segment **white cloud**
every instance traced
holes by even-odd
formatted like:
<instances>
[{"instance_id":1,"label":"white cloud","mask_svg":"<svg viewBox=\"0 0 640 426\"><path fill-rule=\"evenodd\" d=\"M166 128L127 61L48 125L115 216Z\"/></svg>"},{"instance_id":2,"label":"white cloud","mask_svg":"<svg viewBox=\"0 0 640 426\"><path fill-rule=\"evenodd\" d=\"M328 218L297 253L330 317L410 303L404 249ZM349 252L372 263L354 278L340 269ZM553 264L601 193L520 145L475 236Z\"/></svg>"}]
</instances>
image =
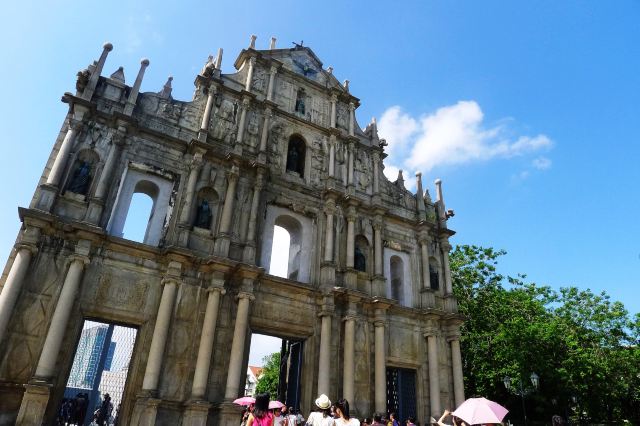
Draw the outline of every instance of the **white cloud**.
<instances>
[{"instance_id":1,"label":"white cloud","mask_svg":"<svg viewBox=\"0 0 640 426\"><path fill-rule=\"evenodd\" d=\"M535 169L540 170L546 170L550 168L552 164L552 162L549 158L542 156L537 158L532 161L532 165Z\"/></svg>"},{"instance_id":2,"label":"white cloud","mask_svg":"<svg viewBox=\"0 0 640 426\"><path fill-rule=\"evenodd\" d=\"M510 137L507 124L488 126L483 123L484 115L479 105L474 101L459 101L458 103L440 108L433 113L416 118L405 112L398 106L389 107L383 114L379 124L380 136L386 138L388 143L389 164L399 167L411 170L420 170L427 172L437 166L448 165L460 165L473 162L486 161L497 158L511 158L550 149L554 143L545 135Z\"/></svg>"}]
</instances>

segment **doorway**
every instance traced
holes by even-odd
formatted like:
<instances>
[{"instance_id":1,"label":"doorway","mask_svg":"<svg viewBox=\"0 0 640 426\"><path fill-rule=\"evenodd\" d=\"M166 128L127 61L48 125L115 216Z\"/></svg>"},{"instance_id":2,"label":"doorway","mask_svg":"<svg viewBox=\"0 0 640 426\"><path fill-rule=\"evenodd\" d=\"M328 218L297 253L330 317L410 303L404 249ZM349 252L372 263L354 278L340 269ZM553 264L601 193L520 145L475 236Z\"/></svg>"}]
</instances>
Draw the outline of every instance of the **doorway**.
<instances>
[{"instance_id":1,"label":"doorway","mask_svg":"<svg viewBox=\"0 0 640 426\"><path fill-rule=\"evenodd\" d=\"M400 423L404 424L409 417L416 417L416 374L415 370L388 367L386 371L387 381L387 408L390 413L395 412Z\"/></svg>"},{"instance_id":2,"label":"doorway","mask_svg":"<svg viewBox=\"0 0 640 426\"><path fill-rule=\"evenodd\" d=\"M56 414L57 424L90 425L99 414L102 425L114 425L118 423L131 359L137 333L136 328L90 320L84 320L81 334L77 345L71 370L66 385L63 398Z\"/></svg>"},{"instance_id":3,"label":"doorway","mask_svg":"<svg viewBox=\"0 0 640 426\"><path fill-rule=\"evenodd\" d=\"M258 333L252 333L249 355L249 361L247 371L247 384L245 388L245 394L255 396L255 393L268 392L271 400L277 400L283 403L288 407L292 407L296 410L300 409L301 381L303 349L303 340L282 338Z\"/></svg>"}]
</instances>

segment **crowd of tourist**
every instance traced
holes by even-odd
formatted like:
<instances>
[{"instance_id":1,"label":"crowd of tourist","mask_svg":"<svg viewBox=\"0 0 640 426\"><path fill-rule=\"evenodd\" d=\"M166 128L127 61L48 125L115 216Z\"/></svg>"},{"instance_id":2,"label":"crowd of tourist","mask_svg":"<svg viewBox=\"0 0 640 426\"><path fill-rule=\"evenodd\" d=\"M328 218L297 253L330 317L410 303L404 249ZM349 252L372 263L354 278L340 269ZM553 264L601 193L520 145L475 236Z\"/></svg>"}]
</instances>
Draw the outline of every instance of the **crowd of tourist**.
<instances>
[{"instance_id":1,"label":"crowd of tourist","mask_svg":"<svg viewBox=\"0 0 640 426\"><path fill-rule=\"evenodd\" d=\"M413 416L402 420L393 412L386 414L377 413L369 417L358 419L350 415L349 402L345 399L341 399L334 403L324 394L315 400L316 409L310 413L306 419L300 412L292 407L283 407L269 410L269 394L258 394L255 399L255 403L247 407L242 417L241 426L421 426ZM468 426L465 422L451 415L450 411L446 410L438 421L432 417L425 422L425 426ZM450 416L452 424L444 423Z\"/></svg>"}]
</instances>

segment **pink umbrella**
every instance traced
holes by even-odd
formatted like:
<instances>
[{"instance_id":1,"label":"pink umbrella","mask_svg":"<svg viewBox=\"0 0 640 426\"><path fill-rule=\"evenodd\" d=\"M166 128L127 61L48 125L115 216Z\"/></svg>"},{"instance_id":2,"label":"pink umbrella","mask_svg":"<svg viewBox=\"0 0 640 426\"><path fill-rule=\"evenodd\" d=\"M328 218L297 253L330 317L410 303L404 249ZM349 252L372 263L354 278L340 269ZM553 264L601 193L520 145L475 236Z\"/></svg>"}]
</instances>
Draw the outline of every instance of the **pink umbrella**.
<instances>
[{"instance_id":1,"label":"pink umbrella","mask_svg":"<svg viewBox=\"0 0 640 426\"><path fill-rule=\"evenodd\" d=\"M285 406L286 405L281 402L276 400L277 401L270 401L268 407L270 409L277 409L281 408Z\"/></svg>"},{"instance_id":2,"label":"pink umbrella","mask_svg":"<svg viewBox=\"0 0 640 426\"><path fill-rule=\"evenodd\" d=\"M243 406L247 406L255 403L255 398L248 396L244 396L233 401L233 403Z\"/></svg>"},{"instance_id":3,"label":"pink umbrella","mask_svg":"<svg viewBox=\"0 0 640 426\"><path fill-rule=\"evenodd\" d=\"M452 414L453 415L463 420L470 425L486 423L501 423L508 412L508 410L499 404L484 398L470 398L461 404Z\"/></svg>"}]
</instances>

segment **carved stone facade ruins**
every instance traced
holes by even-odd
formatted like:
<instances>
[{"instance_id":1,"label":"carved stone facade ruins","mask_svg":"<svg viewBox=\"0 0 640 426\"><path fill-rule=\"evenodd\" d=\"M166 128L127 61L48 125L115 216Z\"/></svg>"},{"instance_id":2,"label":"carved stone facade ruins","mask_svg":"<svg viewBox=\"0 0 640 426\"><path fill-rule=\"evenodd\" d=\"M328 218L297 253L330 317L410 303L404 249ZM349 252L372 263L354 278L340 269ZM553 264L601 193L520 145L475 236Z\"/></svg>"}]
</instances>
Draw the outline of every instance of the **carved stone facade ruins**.
<instances>
[{"instance_id":1,"label":"carved stone facade ruins","mask_svg":"<svg viewBox=\"0 0 640 426\"><path fill-rule=\"evenodd\" d=\"M434 203L417 175L417 194L405 190L402 174L392 183L383 176L384 140L379 139L375 119L362 130L354 115L360 103L307 46L281 49L256 50L255 36L235 61L236 74L221 74L222 50L208 60L195 79L195 92L191 102L172 99L170 78L159 93L138 92L149 61L143 60L133 86L126 85L121 67L109 77L100 76L112 46L107 43L99 59L78 74L77 92L62 96L69 109L29 208L19 208L22 226L0 282L0 424L51 424L62 397L84 318L131 326L138 329L118 424L169 425L237 425L239 408L230 402L243 393L251 334L261 333L301 342L297 384L301 411L308 412L318 394L347 398L357 416L387 411L393 369L414 378L411 387L393 391L414 402L419 421L464 401L459 335L462 320L452 290L448 256L451 235L439 180ZM122 238L132 197L138 193L149 195L154 202L143 243ZM291 235L286 279L269 274L275 226L282 227Z\"/></svg>"}]
</instances>

